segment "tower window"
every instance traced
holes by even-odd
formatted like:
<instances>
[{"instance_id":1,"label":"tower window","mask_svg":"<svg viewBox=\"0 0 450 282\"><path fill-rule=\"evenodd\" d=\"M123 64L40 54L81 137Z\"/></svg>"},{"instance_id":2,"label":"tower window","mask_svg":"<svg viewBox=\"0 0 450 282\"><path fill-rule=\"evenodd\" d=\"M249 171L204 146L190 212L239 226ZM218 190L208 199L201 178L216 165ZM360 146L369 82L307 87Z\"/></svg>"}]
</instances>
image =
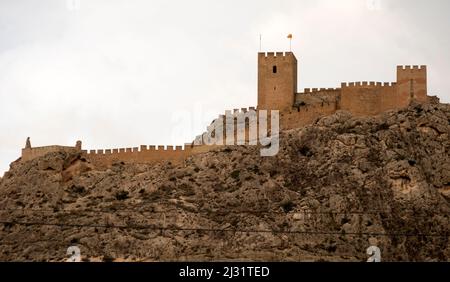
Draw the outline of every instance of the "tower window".
<instances>
[{"instance_id":1,"label":"tower window","mask_svg":"<svg viewBox=\"0 0 450 282\"><path fill-rule=\"evenodd\" d=\"M273 73L277 73L277 67L275 64L273 67Z\"/></svg>"}]
</instances>

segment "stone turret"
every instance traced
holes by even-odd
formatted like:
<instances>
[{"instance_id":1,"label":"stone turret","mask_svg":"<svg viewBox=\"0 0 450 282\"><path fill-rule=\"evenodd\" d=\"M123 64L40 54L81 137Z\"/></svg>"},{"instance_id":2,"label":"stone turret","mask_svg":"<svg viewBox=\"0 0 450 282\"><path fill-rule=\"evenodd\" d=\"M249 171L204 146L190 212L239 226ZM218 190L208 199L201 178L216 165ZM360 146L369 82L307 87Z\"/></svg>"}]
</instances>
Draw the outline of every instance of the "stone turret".
<instances>
[{"instance_id":1,"label":"stone turret","mask_svg":"<svg viewBox=\"0 0 450 282\"><path fill-rule=\"evenodd\" d=\"M31 149L31 146L30 137L27 137L25 149Z\"/></svg>"},{"instance_id":2,"label":"stone turret","mask_svg":"<svg viewBox=\"0 0 450 282\"><path fill-rule=\"evenodd\" d=\"M82 141L78 140L76 143L76 144L75 148L80 151L82 150Z\"/></svg>"},{"instance_id":3,"label":"stone turret","mask_svg":"<svg viewBox=\"0 0 450 282\"><path fill-rule=\"evenodd\" d=\"M267 53L258 53L258 109L275 110L285 111L291 109L294 103L295 98L295 94L297 90L297 60L292 52L271 52Z\"/></svg>"}]
</instances>

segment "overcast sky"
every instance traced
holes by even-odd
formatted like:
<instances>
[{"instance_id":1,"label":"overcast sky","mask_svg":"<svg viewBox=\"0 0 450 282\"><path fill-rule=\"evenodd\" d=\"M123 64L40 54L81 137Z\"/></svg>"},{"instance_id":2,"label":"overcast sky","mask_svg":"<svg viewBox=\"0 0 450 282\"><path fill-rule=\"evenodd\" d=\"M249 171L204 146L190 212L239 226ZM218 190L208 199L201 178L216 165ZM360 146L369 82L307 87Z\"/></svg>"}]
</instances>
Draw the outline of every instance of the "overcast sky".
<instances>
[{"instance_id":1,"label":"overcast sky","mask_svg":"<svg viewBox=\"0 0 450 282\"><path fill-rule=\"evenodd\" d=\"M262 33L262 51L285 51L289 50L288 32L293 34L292 49L299 62L299 90L309 87L339 87L341 81L396 81L396 65L428 65L428 94L439 96L443 102L450 102L450 32L450 1L362 0L283 1L207 0L203 1L93 0L0 0L0 174L8 169L10 163L18 158L27 136L31 136L32 146L54 145L74 145L77 140L82 140L85 149L129 147L145 144L166 144L181 145L190 141L204 130L211 120L228 109L256 106L257 54Z\"/></svg>"}]
</instances>

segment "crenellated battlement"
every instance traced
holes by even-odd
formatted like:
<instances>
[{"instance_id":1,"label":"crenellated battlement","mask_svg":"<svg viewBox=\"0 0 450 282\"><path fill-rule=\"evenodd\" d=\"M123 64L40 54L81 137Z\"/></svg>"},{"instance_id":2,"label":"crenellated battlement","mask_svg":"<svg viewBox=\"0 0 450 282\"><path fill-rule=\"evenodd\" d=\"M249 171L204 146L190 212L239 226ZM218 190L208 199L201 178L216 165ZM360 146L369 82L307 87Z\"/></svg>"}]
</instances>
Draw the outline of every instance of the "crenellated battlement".
<instances>
[{"instance_id":1,"label":"crenellated battlement","mask_svg":"<svg viewBox=\"0 0 450 282\"><path fill-rule=\"evenodd\" d=\"M399 65L398 67L397 65L397 70L417 70L426 71L427 67L426 65L411 65L413 66L409 65Z\"/></svg>"},{"instance_id":2,"label":"crenellated battlement","mask_svg":"<svg viewBox=\"0 0 450 282\"><path fill-rule=\"evenodd\" d=\"M338 88L304 88L304 91L299 93L300 94L313 94L323 92L338 92L342 89Z\"/></svg>"},{"instance_id":3,"label":"crenellated battlement","mask_svg":"<svg viewBox=\"0 0 450 282\"><path fill-rule=\"evenodd\" d=\"M257 116L259 110L255 107L247 107L249 108L244 108L229 110L225 110L224 114L220 114L217 119L214 119L211 123L211 125L219 119L222 119L224 123L227 117L231 117L235 119L241 116L247 116L252 112L254 112Z\"/></svg>"},{"instance_id":4,"label":"crenellated battlement","mask_svg":"<svg viewBox=\"0 0 450 282\"><path fill-rule=\"evenodd\" d=\"M64 146L56 145L37 147L31 147L31 145L22 149L22 153L21 158L23 161L27 161L46 155L50 153L59 152L73 152L78 150L77 146Z\"/></svg>"},{"instance_id":5,"label":"crenellated battlement","mask_svg":"<svg viewBox=\"0 0 450 282\"><path fill-rule=\"evenodd\" d=\"M106 167L117 161L121 161L127 163L154 163L162 161L181 162L191 154L192 145L188 143L183 146L161 145L140 145L139 147L106 149L88 150L82 150L88 160L97 166L102 167Z\"/></svg>"},{"instance_id":6,"label":"crenellated battlement","mask_svg":"<svg viewBox=\"0 0 450 282\"><path fill-rule=\"evenodd\" d=\"M82 150L88 155L99 155L120 154L124 154L154 152L172 152L185 151L185 148L183 146L161 145L141 145L140 147L126 148L108 149L86 150Z\"/></svg>"},{"instance_id":7,"label":"crenellated battlement","mask_svg":"<svg viewBox=\"0 0 450 282\"><path fill-rule=\"evenodd\" d=\"M222 118L223 119L227 116L232 116L236 117L242 114L245 114L251 111L259 111L255 108L257 107L247 107L249 108L244 108L229 110L225 110L224 113L219 115L218 118Z\"/></svg>"},{"instance_id":8,"label":"crenellated battlement","mask_svg":"<svg viewBox=\"0 0 450 282\"><path fill-rule=\"evenodd\" d=\"M395 82L386 82L362 81L360 82L342 82L341 84L341 88L356 87L373 87L371 88L380 87L391 87L396 86L397 83Z\"/></svg>"},{"instance_id":9,"label":"crenellated battlement","mask_svg":"<svg viewBox=\"0 0 450 282\"><path fill-rule=\"evenodd\" d=\"M291 56L293 56L293 53L291 52L261 52L257 54L261 58L275 58L273 59L280 58L285 58Z\"/></svg>"}]
</instances>

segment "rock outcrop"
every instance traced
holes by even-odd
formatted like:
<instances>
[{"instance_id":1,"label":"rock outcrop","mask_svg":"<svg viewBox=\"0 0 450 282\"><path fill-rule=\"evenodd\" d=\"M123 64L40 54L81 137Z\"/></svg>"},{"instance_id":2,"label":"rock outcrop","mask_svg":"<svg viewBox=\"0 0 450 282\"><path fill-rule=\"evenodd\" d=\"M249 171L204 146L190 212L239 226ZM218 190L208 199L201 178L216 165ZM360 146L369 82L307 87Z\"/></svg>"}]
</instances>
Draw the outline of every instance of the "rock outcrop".
<instances>
[{"instance_id":1,"label":"rock outcrop","mask_svg":"<svg viewBox=\"0 0 450 282\"><path fill-rule=\"evenodd\" d=\"M412 105L404 110L389 112L377 117L356 118L343 111L316 121L310 126L281 133L280 151L276 157L260 157L258 146L226 147L192 157L179 166L168 162L155 165L116 163L106 170L99 170L77 153L57 152L26 162L19 160L11 164L11 169L0 180L0 261L62 261L66 259L66 249L73 244L79 246L83 260L169 261L184 260L315 261L366 261L366 248L374 244L380 247L383 261L450 261L450 106L442 104Z\"/></svg>"}]
</instances>

